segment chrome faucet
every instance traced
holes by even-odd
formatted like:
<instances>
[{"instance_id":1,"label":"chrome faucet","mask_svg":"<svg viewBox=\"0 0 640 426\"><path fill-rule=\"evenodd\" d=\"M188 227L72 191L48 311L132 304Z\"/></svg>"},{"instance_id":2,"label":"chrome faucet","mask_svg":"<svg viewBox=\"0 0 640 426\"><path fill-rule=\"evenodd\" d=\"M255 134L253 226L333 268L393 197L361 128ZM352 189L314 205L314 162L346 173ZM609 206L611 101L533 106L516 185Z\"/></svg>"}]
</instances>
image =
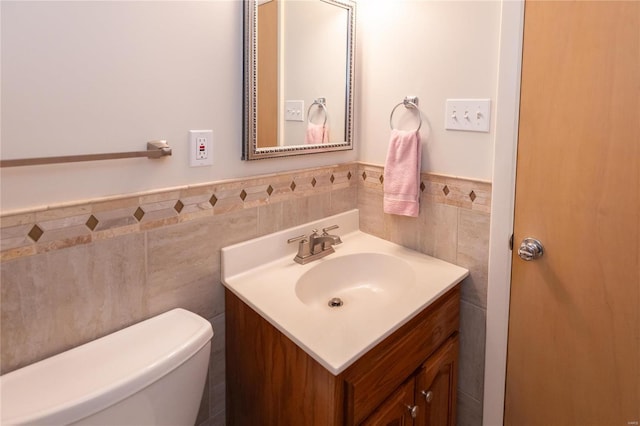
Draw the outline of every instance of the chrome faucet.
<instances>
[{"instance_id":1,"label":"chrome faucet","mask_svg":"<svg viewBox=\"0 0 640 426\"><path fill-rule=\"evenodd\" d=\"M342 242L339 236L330 234L327 232L338 228L338 224L322 229L322 233L320 236L315 228L309 236L303 235L288 239L287 243L299 242L298 252L293 260L302 265L321 258L327 255L335 252L333 246L342 243Z\"/></svg>"}]
</instances>

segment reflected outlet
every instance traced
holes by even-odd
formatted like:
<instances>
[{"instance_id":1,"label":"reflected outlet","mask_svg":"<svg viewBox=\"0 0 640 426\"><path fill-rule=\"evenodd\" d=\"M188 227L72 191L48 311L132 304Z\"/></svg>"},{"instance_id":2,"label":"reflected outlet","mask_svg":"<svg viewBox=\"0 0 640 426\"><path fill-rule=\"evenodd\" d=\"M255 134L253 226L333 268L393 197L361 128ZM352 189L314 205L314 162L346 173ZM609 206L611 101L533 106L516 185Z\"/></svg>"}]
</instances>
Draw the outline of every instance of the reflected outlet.
<instances>
[{"instance_id":1,"label":"reflected outlet","mask_svg":"<svg viewBox=\"0 0 640 426\"><path fill-rule=\"evenodd\" d=\"M212 151L213 130L191 130L189 133L189 150L190 166L195 167L211 165L213 164Z\"/></svg>"}]
</instances>

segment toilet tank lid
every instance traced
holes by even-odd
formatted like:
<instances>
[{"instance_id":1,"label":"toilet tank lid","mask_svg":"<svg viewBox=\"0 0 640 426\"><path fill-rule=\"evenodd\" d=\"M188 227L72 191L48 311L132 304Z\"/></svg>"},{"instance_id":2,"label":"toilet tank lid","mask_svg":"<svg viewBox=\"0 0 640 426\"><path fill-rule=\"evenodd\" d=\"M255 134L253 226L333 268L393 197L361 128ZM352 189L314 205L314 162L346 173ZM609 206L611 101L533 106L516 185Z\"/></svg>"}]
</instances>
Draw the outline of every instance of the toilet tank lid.
<instances>
[{"instance_id":1,"label":"toilet tank lid","mask_svg":"<svg viewBox=\"0 0 640 426\"><path fill-rule=\"evenodd\" d=\"M211 324L203 318L184 309L174 309L101 338L4 375L0 377L0 424L13 424L32 423L46 419L55 423L56 419L66 422L77 420L108 407L140 390L174 370L205 346L213 336Z\"/></svg>"}]
</instances>

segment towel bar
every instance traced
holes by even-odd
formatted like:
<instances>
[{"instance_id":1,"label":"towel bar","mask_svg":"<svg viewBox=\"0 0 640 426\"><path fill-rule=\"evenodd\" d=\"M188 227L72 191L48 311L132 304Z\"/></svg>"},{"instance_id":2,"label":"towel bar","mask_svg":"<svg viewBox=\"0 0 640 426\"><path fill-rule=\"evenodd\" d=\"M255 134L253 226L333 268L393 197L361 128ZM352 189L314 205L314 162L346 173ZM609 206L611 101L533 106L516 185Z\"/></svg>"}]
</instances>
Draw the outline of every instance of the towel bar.
<instances>
[{"instance_id":1,"label":"towel bar","mask_svg":"<svg viewBox=\"0 0 640 426\"><path fill-rule=\"evenodd\" d=\"M147 142L147 151L124 152L114 153L94 154L50 157L46 157L23 159L0 160L0 168L8 167L27 166L51 164L90 161L130 158L145 157L152 159L159 158L172 155L172 151L168 144L163 140Z\"/></svg>"}]
</instances>

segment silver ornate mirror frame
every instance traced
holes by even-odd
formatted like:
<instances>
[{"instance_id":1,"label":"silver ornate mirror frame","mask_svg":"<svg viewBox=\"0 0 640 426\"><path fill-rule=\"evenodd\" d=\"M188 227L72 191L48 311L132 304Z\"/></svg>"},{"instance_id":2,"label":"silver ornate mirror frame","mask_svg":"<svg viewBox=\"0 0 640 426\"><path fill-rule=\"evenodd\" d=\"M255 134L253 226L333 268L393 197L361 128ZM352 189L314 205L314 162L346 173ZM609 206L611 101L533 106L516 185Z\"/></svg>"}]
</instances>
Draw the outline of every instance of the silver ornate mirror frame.
<instances>
[{"instance_id":1,"label":"silver ornate mirror frame","mask_svg":"<svg viewBox=\"0 0 640 426\"><path fill-rule=\"evenodd\" d=\"M244 61L243 65L244 81L243 132L243 141L242 160L251 160L336 151L353 149L353 98L354 70L355 22L355 2L350 0L317 0L343 8L348 12L347 68L346 73L345 142L307 145L303 144L273 147L259 148L257 138L257 39L257 0L248 0L244 2Z\"/></svg>"}]
</instances>

